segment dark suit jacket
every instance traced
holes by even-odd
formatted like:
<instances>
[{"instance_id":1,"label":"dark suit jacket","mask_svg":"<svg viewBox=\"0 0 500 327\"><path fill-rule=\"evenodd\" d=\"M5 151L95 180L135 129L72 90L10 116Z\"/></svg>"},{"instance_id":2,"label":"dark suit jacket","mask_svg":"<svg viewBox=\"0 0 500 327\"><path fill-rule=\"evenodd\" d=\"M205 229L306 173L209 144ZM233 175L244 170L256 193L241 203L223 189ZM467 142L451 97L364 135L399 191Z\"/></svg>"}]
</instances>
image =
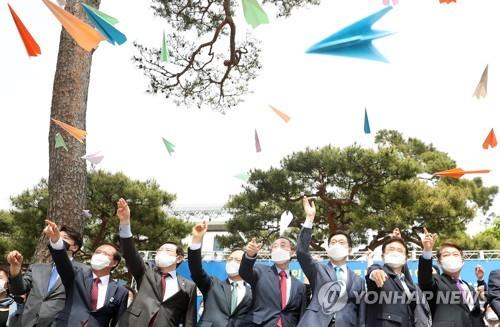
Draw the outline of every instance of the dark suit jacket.
<instances>
[{"instance_id":1,"label":"dark suit jacket","mask_svg":"<svg viewBox=\"0 0 500 327\"><path fill-rule=\"evenodd\" d=\"M240 266L239 273L244 280L252 286L253 306L247 316L247 325L252 326L275 327L280 316L285 327L293 327L297 325L306 307L306 293L304 284L291 275L291 284L289 300L284 309L281 308L281 295L279 285L279 278L278 271L275 265L270 266L262 265L255 265L255 259L248 258L245 252Z\"/></svg>"},{"instance_id":2,"label":"dark suit jacket","mask_svg":"<svg viewBox=\"0 0 500 327\"><path fill-rule=\"evenodd\" d=\"M468 287L475 300L475 304L472 310L462 300L461 295L458 298L460 303L442 303L449 299L453 299L452 294L460 294L460 292L452 278L445 274L437 275L432 275L432 259L425 259L421 256L419 260L418 279L420 288L425 292L432 292L433 298L430 300L431 306L434 306L433 326L440 327L480 327L484 326L483 314L481 311L479 301L474 288L467 284Z\"/></svg>"},{"instance_id":3,"label":"dark suit jacket","mask_svg":"<svg viewBox=\"0 0 500 327\"><path fill-rule=\"evenodd\" d=\"M22 272L15 277L9 279L10 286L10 290L13 295L21 295L29 292L24 308L23 314L21 320L23 326L31 326L44 327L49 326L55 319L58 313L64 308L66 296L60 277L57 281L54 287L48 292L49 279L52 269L52 263L41 263L39 264L31 264L24 275ZM74 260L71 263L76 267L83 269L91 269L87 266Z\"/></svg>"},{"instance_id":4,"label":"dark suit jacket","mask_svg":"<svg viewBox=\"0 0 500 327\"><path fill-rule=\"evenodd\" d=\"M488 294L487 292L488 301L490 305L497 315L498 316L500 317L500 269L496 269L496 270L491 271L488 280Z\"/></svg>"},{"instance_id":5,"label":"dark suit jacket","mask_svg":"<svg viewBox=\"0 0 500 327\"><path fill-rule=\"evenodd\" d=\"M312 290L312 299L298 325L303 327L312 326L327 327L330 323L333 317L333 311L331 314L327 308L333 303L326 304L327 296L320 299L318 296L321 288L327 283L337 281L336 274L331 263L324 265L319 262L314 261L309 252L309 246L312 235L312 228L302 228L297 244L297 257L303 271L310 283ZM357 327L365 325L365 304L362 300L363 293L365 292L365 284L364 279L356 275L352 270L348 269L347 292L347 303L335 314L335 327Z\"/></svg>"},{"instance_id":6,"label":"dark suit jacket","mask_svg":"<svg viewBox=\"0 0 500 327\"><path fill-rule=\"evenodd\" d=\"M58 315L53 326L58 327L74 327L81 326L84 322L88 321L88 327L109 326L115 326L119 318L126 309L128 297L128 291L123 287L118 285L118 283L110 278L107 289L104 305L100 309L93 311L90 308L90 296L93 277L92 270L74 266L70 262L65 250L56 250L49 246L52 257L55 263L66 292L66 300L64 309Z\"/></svg>"},{"instance_id":7,"label":"dark suit jacket","mask_svg":"<svg viewBox=\"0 0 500 327\"><path fill-rule=\"evenodd\" d=\"M242 319L248 313L252 305L252 292L250 286L246 285L246 291L242 300L232 314L230 311L231 305L231 286L228 280L221 281L215 277L210 277L202 267L201 249L195 250L188 249L188 260L191 276L196 285L203 295L204 303L204 308L203 313L197 325L200 327L240 327L243 323Z\"/></svg>"},{"instance_id":8,"label":"dark suit jacket","mask_svg":"<svg viewBox=\"0 0 500 327\"><path fill-rule=\"evenodd\" d=\"M381 266L374 264L368 270L366 277L367 289L368 291L366 299L367 302L366 307L366 327L390 327L394 326L409 327L415 326L415 313L416 303L415 299L409 301L405 294L403 286L397 275L387 265ZM388 276L388 279L380 289L369 277L372 272L377 269L383 269ZM416 288L409 274L405 274L405 281L411 293L416 292Z\"/></svg>"},{"instance_id":9,"label":"dark suit jacket","mask_svg":"<svg viewBox=\"0 0 500 327\"><path fill-rule=\"evenodd\" d=\"M179 291L164 302L161 296L161 271L153 265L144 261L136 249L132 237L128 238L120 238L120 247L126 262L127 268L137 282L138 290L136 297L119 322L118 326L147 327L151 319L156 315L155 322L156 326L160 327L175 327L181 324L185 327L193 327L196 323L196 287L194 283L177 274L179 286Z\"/></svg>"}]
</instances>

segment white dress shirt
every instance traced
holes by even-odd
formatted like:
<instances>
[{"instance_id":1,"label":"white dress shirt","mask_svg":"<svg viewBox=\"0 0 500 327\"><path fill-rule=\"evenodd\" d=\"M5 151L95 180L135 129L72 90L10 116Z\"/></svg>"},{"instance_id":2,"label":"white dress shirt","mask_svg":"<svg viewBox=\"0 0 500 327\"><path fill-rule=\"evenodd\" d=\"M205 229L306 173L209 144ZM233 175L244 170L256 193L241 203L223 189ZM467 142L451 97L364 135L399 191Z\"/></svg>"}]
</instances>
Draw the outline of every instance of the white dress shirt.
<instances>
[{"instance_id":1,"label":"white dress shirt","mask_svg":"<svg viewBox=\"0 0 500 327\"><path fill-rule=\"evenodd\" d=\"M246 289L245 284L243 280L239 281L235 281L231 280L229 277L229 281L231 285L234 281L236 284L237 294L237 305L239 305L243 299L246 293Z\"/></svg>"},{"instance_id":2,"label":"white dress shirt","mask_svg":"<svg viewBox=\"0 0 500 327\"><path fill-rule=\"evenodd\" d=\"M176 270L169 272L169 276L167 276L166 280L166 284L165 293L163 298L163 302L164 301L171 297L179 291L179 285L178 281L176 277Z\"/></svg>"}]
</instances>

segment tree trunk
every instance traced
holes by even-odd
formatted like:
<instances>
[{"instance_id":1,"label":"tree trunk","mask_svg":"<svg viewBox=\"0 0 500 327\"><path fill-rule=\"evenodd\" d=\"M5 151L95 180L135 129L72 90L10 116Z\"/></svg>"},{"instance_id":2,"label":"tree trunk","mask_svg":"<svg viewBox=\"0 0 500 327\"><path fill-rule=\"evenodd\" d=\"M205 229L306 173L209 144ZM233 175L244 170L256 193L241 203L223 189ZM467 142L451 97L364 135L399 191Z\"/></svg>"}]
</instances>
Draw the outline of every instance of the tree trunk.
<instances>
[{"instance_id":1,"label":"tree trunk","mask_svg":"<svg viewBox=\"0 0 500 327\"><path fill-rule=\"evenodd\" d=\"M80 157L85 154L86 146L78 141L56 125L50 119L49 139L49 177L48 181L49 193L48 218L59 224L66 224L82 232L84 223L82 211L85 207L86 171L86 162ZM81 129L86 129L86 115L88 91L92 58L92 54L80 48L68 33L62 28L60 40L57 65L54 79L51 112L51 117ZM46 238L42 236L37 247L32 262L38 262L48 261L49 256ZM85 15L78 0L67 0L66 10L81 19L86 20ZM68 151L62 148L55 149L55 133L60 133L68 147ZM99 7L100 0L90 2L93 7Z\"/></svg>"}]
</instances>

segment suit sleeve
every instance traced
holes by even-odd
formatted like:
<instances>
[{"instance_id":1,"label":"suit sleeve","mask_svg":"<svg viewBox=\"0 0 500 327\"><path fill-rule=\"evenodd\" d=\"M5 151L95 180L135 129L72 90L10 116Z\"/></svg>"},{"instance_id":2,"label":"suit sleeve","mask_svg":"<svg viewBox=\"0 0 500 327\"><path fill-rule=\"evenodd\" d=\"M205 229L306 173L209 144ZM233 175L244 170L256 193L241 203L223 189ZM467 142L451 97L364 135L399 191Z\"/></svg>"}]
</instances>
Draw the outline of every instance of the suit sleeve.
<instances>
[{"instance_id":1,"label":"suit sleeve","mask_svg":"<svg viewBox=\"0 0 500 327\"><path fill-rule=\"evenodd\" d=\"M366 304L364 296L363 297L359 296L358 296L360 303L359 302L358 315L358 322L357 326L364 327L366 326ZM359 281L361 285L360 290L361 293L365 293L366 291L365 283L363 279L361 277Z\"/></svg>"},{"instance_id":2,"label":"suit sleeve","mask_svg":"<svg viewBox=\"0 0 500 327\"><path fill-rule=\"evenodd\" d=\"M368 269L367 274L365 278L367 287L367 290L370 292L375 291L379 291L380 289L376 284L375 282L370 279L370 276L373 271L378 270L383 268L381 266L377 264L372 264Z\"/></svg>"},{"instance_id":3,"label":"suit sleeve","mask_svg":"<svg viewBox=\"0 0 500 327\"><path fill-rule=\"evenodd\" d=\"M49 250L51 254L53 260L55 264L62 283L67 291L73 286L73 284L75 277L75 272L72 264L67 254L65 249L58 250L54 249L49 245Z\"/></svg>"},{"instance_id":4,"label":"suit sleeve","mask_svg":"<svg viewBox=\"0 0 500 327\"><path fill-rule=\"evenodd\" d=\"M433 276L432 271L432 259L426 259L421 256L419 259L418 272L418 283L421 290L429 292L430 291L435 292L437 289L437 284Z\"/></svg>"},{"instance_id":5,"label":"suit sleeve","mask_svg":"<svg viewBox=\"0 0 500 327\"><path fill-rule=\"evenodd\" d=\"M492 271L489 276L488 285L488 291L487 293L488 301L490 305L496 314L500 317L500 269L497 269Z\"/></svg>"},{"instance_id":6,"label":"suit sleeve","mask_svg":"<svg viewBox=\"0 0 500 327\"><path fill-rule=\"evenodd\" d=\"M192 250L188 247L188 264L192 279L196 285L200 290L204 296L209 291L211 287L212 281L210 277L203 268L202 265L201 248L196 250Z\"/></svg>"},{"instance_id":7,"label":"suit sleeve","mask_svg":"<svg viewBox=\"0 0 500 327\"><path fill-rule=\"evenodd\" d=\"M239 274L242 278L244 280L248 283L253 286L255 285L258 279L258 275L256 271L254 270L254 266L256 259L257 258L248 258L246 252L245 253L242 259L239 270Z\"/></svg>"},{"instance_id":8,"label":"suit sleeve","mask_svg":"<svg viewBox=\"0 0 500 327\"><path fill-rule=\"evenodd\" d=\"M118 309L115 313L110 323L110 327L112 327L116 326L123 313L125 312L127 308L128 298L128 292L129 291L124 288L120 298L120 305Z\"/></svg>"},{"instance_id":9,"label":"suit sleeve","mask_svg":"<svg viewBox=\"0 0 500 327\"><path fill-rule=\"evenodd\" d=\"M309 248L312 236L312 228L307 228L303 227L299 235L297 243L297 258L300 265L305 275L308 279L311 286L314 289L315 280L317 271L316 265L310 253Z\"/></svg>"},{"instance_id":10,"label":"suit sleeve","mask_svg":"<svg viewBox=\"0 0 500 327\"><path fill-rule=\"evenodd\" d=\"M10 278L9 279L9 287L10 293L16 296L19 296L24 294L29 293L32 287L32 266L30 265L27 271L23 275L22 270L16 277Z\"/></svg>"},{"instance_id":11,"label":"suit sleeve","mask_svg":"<svg viewBox=\"0 0 500 327\"><path fill-rule=\"evenodd\" d=\"M136 248L132 237L124 238L120 237L120 248L124 257L128 271L132 274L137 283L138 287L140 287L143 277L145 273L145 265L143 260Z\"/></svg>"},{"instance_id":12,"label":"suit sleeve","mask_svg":"<svg viewBox=\"0 0 500 327\"><path fill-rule=\"evenodd\" d=\"M308 305L307 290L306 285L303 284L303 293L300 310L300 316L299 320L303 315Z\"/></svg>"},{"instance_id":13,"label":"suit sleeve","mask_svg":"<svg viewBox=\"0 0 500 327\"><path fill-rule=\"evenodd\" d=\"M186 314L184 320L184 327L194 327L196 326L197 318L197 299L196 288L197 287L193 286L190 292L190 298L186 312Z\"/></svg>"}]
</instances>

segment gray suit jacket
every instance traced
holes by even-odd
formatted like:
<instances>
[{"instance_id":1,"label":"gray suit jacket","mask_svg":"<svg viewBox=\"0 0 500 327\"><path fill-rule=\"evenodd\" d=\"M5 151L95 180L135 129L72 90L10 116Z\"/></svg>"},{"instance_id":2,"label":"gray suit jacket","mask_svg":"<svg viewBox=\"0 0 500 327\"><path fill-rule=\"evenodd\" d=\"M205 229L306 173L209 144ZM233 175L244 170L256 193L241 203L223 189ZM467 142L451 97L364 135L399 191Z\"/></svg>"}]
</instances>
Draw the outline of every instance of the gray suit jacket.
<instances>
[{"instance_id":1,"label":"gray suit jacket","mask_svg":"<svg viewBox=\"0 0 500 327\"><path fill-rule=\"evenodd\" d=\"M489 276L488 283L488 301L490 305L497 315L498 316L500 317L500 269L496 269L496 270L491 271Z\"/></svg>"},{"instance_id":2,"label":"gray suit jacket","mask_svg":"<svg viewBox=\"0 0 500 327\"><path fill-rule=\"evenodd\" d=\"M23 326L30 327L36 325L40 327L50 326L55 319L57 315L64 308L66 296L60 277L49 293L48 288L49 279L52 269L52 263L41 263L39 264L31 264L24 275L22 272L13 278L9 279L11 294L18 296L29 292L24 308L23 314L21 320ZM89 269L89 267L83 264L73 260L73 266L83 269Z\"/></svg>"},{"instance_id":3,"label":"gray suit jacket","mask_svg":"<svg viewBox=\"0 0 500 327\"><path fill-rule=\"evenodd\" d=\"M319 262L313 260L309 252L309 245L311 240L312 232L312 228L302 228L297 244L297 257L303 271L310 283L312 291L312 299L298 325L302 327L311 326L327 327L332 320L333 314L327 307L336 303L328 303L329 293L320 298L320 288L330 285L326 283L336 282L337 280L335 272L331 263L324 265ZM356 327L365 325L365 304L362 298L365 288L365 284L364 279L356 275L352 270L348 269L347 290L344 306L339 306L339 310L335 313L335 327Z\"/></svg>"}]
</instances>

